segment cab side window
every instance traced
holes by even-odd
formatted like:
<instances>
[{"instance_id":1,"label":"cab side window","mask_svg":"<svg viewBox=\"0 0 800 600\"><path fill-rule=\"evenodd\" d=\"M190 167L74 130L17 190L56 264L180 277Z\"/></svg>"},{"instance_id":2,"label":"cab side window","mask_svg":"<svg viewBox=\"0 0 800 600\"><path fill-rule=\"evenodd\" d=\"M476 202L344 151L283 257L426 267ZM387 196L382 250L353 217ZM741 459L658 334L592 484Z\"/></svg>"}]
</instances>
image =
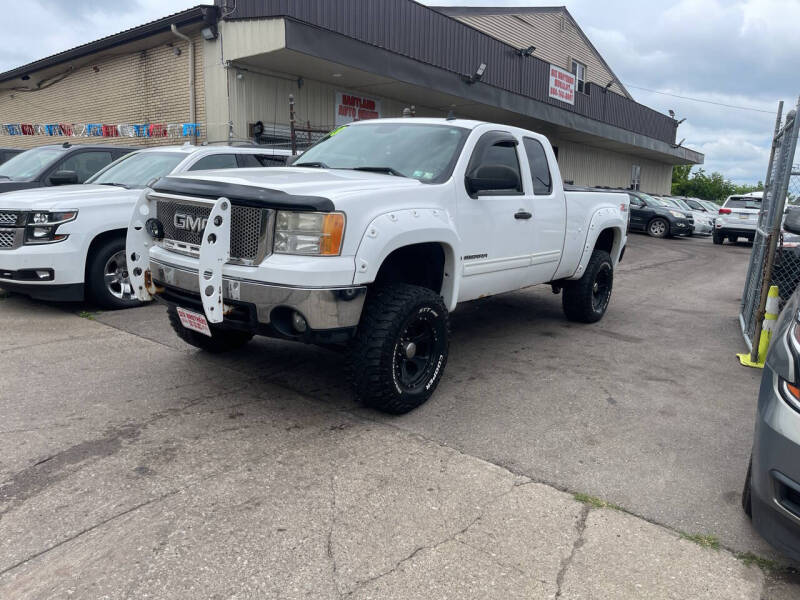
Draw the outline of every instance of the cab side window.
<instances>
[{"instance_id":1,"label":"cab side window","mask_svg":"<svg viewBox=\"0 0 800 600\"><path fill-rule=\"evenodd\" d=\"M285 166L287 157L279 155L259 154L238 154L238 160L241 167L266 167Z\"/></svg>"},{"instance_id":2,"label":"cab side window","mask_svg":"<svg viewBox=\"0 0 800 600\"><path fill-rule=\"evenodd\" d=\"M234 168L238 168L239 166L236 159L236 155L232 153L225 153L206 156L200 159L189 168L188 171L203 170L223 169Z\"/></svg>"},{"instance_id":3,"label":"cab side window","mask_svg":"<svg viewBox=\"0 0 800 600\"><path fill-rule=\"evenodd\" d=\"M54 171L74 171L77 176L77 183L83 183L101 169L112 162L113 158L110 151L87 151L83 152L77 152L66 158Z\"/></svg>"},{"instance_id":4,"label":"cab side window","mask_svg":"<svg viewBox=\"0 0 800 600\"><path fill-rule=\"evenodd\" d=\"M504 132L488 132L482 136L476 145L466 172L466 184L469 195L473 197L480 195L519 195L523 194L521 174L517 149L517 140L509 134Z\"/></svg>"},{"instance_id":5,"label":"cab side window","mask_svg":"<svg viewBox=\"0 0 800 600\"><path fill-rule=\"evenodd\" d=\"M550 195L552 191L552 182L547 159L544 148L540 142L531 138L524 138L523 140L525 151L527 155L530 169L533 186L533 191L535 195Z\"/></svg>"}]
</instances>

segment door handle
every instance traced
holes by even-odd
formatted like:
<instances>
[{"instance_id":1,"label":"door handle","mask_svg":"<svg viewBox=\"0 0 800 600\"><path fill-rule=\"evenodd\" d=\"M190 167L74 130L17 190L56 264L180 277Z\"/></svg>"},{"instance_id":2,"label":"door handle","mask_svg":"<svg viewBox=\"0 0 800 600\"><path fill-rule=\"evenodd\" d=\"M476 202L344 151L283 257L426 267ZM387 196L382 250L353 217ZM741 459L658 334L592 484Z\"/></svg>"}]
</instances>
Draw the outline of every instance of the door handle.
<instances>
[{"instance_id":1,"label":"door handle","mask_svg":"<svg viewBox=\"0 0 800 600\"><path fill-rule=\"evenodd\" d=\"M514 218L517 219L522 219L526 220L531 218L532 217L532 213L523 210L519 210L519 211L515 213Z\"/></svg>"}]
</instances>

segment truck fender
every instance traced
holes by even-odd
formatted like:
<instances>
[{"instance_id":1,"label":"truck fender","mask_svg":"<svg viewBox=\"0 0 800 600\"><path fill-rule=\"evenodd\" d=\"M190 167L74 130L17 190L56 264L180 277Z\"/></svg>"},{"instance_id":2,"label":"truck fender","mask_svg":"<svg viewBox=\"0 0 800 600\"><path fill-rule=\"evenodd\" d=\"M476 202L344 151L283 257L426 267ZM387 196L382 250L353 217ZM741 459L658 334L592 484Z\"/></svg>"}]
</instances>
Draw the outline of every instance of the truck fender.
<instances>
[{"instance_id":1,"label":"truck fender","mask_svg":"<svg viewBox=\"0 0 800 600\"><path fill-rule=\"evenodd\" d=\"M612 262L616 266L622 246L623 230L620 226L620 213L618 209L609 207L596 209L591 218L587 230L587 234L581 257L575 272L568 279L580 279L590 259L598 238L603 230L609 229L613 229L615 234L611 255Z\"/></svg>"},{"instance_id":2,"label":"truck fender","mask_svg":"<svg viewBox=\"0 0 800 600\"><path fill-rule=\"evenodd\" d=\"M154 241L145 228L145 223L148 218L155 218L155 205L148 199L148 194L151 190L147 187L140 196L135 205L128 228L126 239L126 257L130 280L137 298L141 301L151 301L155 292L150 274L149 257L149 251Z\"/></svg>"},{"instance_id":3,"label":"truck fender","mask_svg":"<svg viewBox=\"0 0 800 600\"><path fill-rule=\"evenodd\" d=\"M402 247L423 243L438 243L443 247L445 255L444 276L442 283L441 294L448 310L453 310L457 302L460 278L456 268L461 243L454 224L447 211L440 209L420 208L398 210L382 214L369 223L358 246L355 259L354 285L364 285L374 281L385 259L394 251Z\"/></svg>"}]
</instances>

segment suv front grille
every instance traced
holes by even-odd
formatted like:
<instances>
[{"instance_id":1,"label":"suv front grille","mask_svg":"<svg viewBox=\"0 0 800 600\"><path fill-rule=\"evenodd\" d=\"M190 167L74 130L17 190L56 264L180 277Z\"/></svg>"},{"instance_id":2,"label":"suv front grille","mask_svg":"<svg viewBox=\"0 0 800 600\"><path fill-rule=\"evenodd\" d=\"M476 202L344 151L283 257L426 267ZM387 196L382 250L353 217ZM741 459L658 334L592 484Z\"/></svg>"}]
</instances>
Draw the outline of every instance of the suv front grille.
<instances>
[{"instance_id":1,"label":"suv front grille","mask_svg":"<svg viewBox=\"0 0 800 600\"><path fill-rule=\"evenodd\" d=\"M272 251L272 227L274 219L274 210L246 207L233 205L231 219L231 261L246 264L258 264ZM163 197L157 194L151 196L156 202L156 213L164 228L164 238L160 245L169 250L198 257L203 232L178 228L175 224L175 215L180 214L192 221L199 219L207 219L213 205L207 201L191 199L179 199L173 196Z\"/></svg>"},{"instance_id":2,"label":"suv front grille","mask_svg":"<svg viewBox=\"0 0 800 600\"><path fill-rule=\"evenodd\" d=\"M11 211L0 210L0 226L13 226L17 224L19 213Z\"/></svg>"},{"instance_id":3,"label":"suv front grille","mask_svg":"<svg viewBox=\"0 0 800 600\"><path fill-rule=\"evenodd\" d=\"M13 230L0 230L0 249L11 249L15 247L15 243L16 235Z\"/></svg>"}]
</instances>

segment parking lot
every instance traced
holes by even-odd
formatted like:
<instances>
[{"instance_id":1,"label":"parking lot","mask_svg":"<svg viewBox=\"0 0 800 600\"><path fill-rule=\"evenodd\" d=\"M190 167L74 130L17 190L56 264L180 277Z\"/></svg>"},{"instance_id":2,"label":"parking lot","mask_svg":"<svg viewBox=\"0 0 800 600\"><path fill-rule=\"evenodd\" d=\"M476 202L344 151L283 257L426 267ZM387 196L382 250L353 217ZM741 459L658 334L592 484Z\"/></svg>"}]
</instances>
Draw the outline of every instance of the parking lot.
<instances>
[{"instance_id":1,"label":"parking lot","mask_svg":"<svg viewBox=\"0 0 800 600\"><path fill-rule=\"evenodd\" d=\"M586 514L553 489L597 497L636 515L614 535L631 535L638 523L663 525L671 531L715 536L723 548L786 563L754 532L740 508L740 494L749 454L760 371L739 367L734 354L744 350L737 317L749 246L713 246L708 238L657 240L633 234L615 279L612 303L604 320L592 326L564 321L559 298L543 286L462 305L452 316L453 335L447 373L432 400L407 416L391 417L356 407L346 385L342 356L322 349L258 338L241 351L222 356L202 355L176 339L160 305L103 314L87 306L58 306L13 295L1 300L0 377L0 538L5 549L0 571L0 597L94 597L215 597L337 597L405 597L403 571L425 552L470 535L462 547L486 547L471 526L484 517L486 504L503 497L517 502L508 512L537 522L586 521ZM517 548L511 538L504 570L477 573L473 584L495 586L482 597L515 597L521 551L545 556L547 547L560 549L527 594L584 597L564 565L574 532L541 526ZM788 574L766 587L765 598L797 597L800 586ZM449 554L439 573L463 563L482 564L475 556ZM529 510L512 492L529 483L538 494Z\"/></svg>"}]
</instances>

